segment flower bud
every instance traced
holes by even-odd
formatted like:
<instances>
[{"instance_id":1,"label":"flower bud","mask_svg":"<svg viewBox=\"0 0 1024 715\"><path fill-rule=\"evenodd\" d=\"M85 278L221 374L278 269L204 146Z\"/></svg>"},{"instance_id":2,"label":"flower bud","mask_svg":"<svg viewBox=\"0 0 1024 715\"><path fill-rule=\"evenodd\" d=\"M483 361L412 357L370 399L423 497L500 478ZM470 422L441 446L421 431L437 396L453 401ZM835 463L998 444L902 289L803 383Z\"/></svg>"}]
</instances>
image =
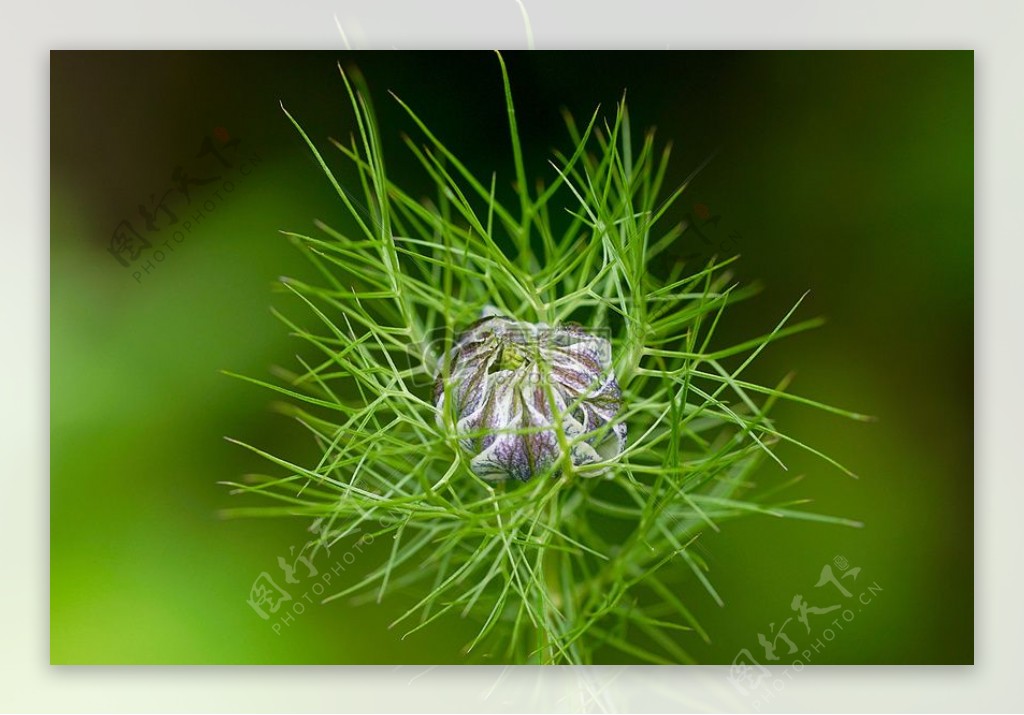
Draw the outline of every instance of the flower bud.
<instances>
[{"instance_id":1,"label":"flower bud","mask_svg":"<svg viewBox=\"0 0 1024 715\"><path fill-rule=\"evenodd\" d=\"M437 377L434 399L441 425L449 406L461 447L471 456L470 467L481 478L495 480L513 478L525 481L549 469L563 455L557 427L560 422L573 465L593 464L618 456L626 444L626 425L620 422L610 425L621 408L621 393L611 368L611 344L605 339L588 334L579 325L552 326L517 321L500 315L486 315L460 334L447 358L448 386L445 390L444 372Z\"/></svg>"}]
</instances>

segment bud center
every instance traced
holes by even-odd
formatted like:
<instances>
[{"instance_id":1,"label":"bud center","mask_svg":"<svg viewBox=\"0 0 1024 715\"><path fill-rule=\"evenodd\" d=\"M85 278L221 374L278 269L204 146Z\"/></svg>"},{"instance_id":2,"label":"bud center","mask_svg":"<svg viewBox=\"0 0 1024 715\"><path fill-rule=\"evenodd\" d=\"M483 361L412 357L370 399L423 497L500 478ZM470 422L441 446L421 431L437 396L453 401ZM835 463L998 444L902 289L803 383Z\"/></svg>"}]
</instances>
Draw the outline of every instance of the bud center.
<instances>
[{"instance_id":1,"label":"bud center","mask_svg":"<svg viewBox=\"0 0 1024 715\"><path fill-rule=\"evenodd\" d=\"M506 342L502 344L496 364L498 370L515 370L530 358L514 344Z\"/></svg>"}]
</instances>

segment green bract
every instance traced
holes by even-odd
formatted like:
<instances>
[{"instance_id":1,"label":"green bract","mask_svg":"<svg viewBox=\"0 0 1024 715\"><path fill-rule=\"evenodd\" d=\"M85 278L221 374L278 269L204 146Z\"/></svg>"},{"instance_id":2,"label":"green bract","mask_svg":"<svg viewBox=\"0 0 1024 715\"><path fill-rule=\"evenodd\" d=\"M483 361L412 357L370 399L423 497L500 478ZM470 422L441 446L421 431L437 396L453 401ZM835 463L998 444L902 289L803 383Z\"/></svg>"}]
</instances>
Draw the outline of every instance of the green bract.
<instances>
[{"instance_id":1,"label":"green bract","mask_svg":"<svg viewBox=\"0 0 1024 715\"><path fill-rule=\"evenodd\" d=\"M688 233L675 207L687 183L666 190L670 151L657 148L652 131L637 142L624 102L602 123L596 110L584 126L566 116L568 150L541 167L537 184L528 179L507 73L499 60L505 92L512 169L479 177L399 99L422 140L404 139L433 186L429 196L411 191L387 171L381 130L362 78L341 74L353 108L353 136L328 156L294 123L351 218L344 227L318 224L318 233L286 233L311 262L313 277L284 279L279 287L292 302L278 315L303 347L295 370L279 370L279 384L252 380L286 398L279 407L309 431L318 455L306 464L249 447L275 465L272 474L253 475L235 488L266 500L235 513L315 519L320 546L330 547L373 535L372 545L324 600L381 601L406 635L442 618L450 625L474 624L462 658L493 663L687 662L690 639L707 637L692 610L691 592L699 587L720 603L693 540L743 515L762 514L838 524L855 523L804 511L781 490L776 445L820 453L778 430L771 410L782 399L858 417L787 393L788 377L769 387L751 381L746 369L767 345L820 321L789 322L797 306L752 336L724 346L715 331L724 312L757 291L735 283L727 268L733 257L688 257L703 239Z\"/></svg>"}]
</instances>

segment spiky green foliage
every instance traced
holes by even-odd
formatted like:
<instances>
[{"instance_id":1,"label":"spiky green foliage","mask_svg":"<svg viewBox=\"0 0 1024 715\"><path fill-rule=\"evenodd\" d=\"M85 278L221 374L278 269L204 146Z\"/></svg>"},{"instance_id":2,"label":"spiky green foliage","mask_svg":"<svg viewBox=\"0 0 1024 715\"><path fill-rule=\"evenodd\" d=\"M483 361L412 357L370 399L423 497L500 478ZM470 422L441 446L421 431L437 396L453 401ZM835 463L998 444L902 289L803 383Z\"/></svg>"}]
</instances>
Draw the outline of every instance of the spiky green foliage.
<instances>
[{"instance_id":1,"label":"spiky green foliage","mask_svg":"<svg viewBox=\"0 0 1024 715\"><path fill-rule=\"evenodd\" d=\"M815 320L789 325L795 308L759 336L734 346L716 346L713 337L723 310L755 292L729 282L728 259L694 267L680 262L655 269L686 227L668 220L685 186L663 191L670 151L657 151L652 132L635 146L624 101L607 123L596 112L582 129L566 117L572 152L555 155L547 180L529 188L507 74L501 56L518 205L504 205L496 196L501 177L475 177L410 108L396 98L426 140L405 142L438 188L433 201L410 195L387 175L377 120L361 77L341 73L354 110L357 131L349 144L335 143L349 166L334 174L314 142L293 122L355 221L353 234L320 224L321 237L288 233L323 276L318 285L287 278L282 285L308 307L311 326L280 315L292 332L321 356L281 385L251 380L288 397L291 414L311 431L323 455L307 467L250 447L279 467L279 473L234 486L275 499L280 505L238 510L249 515L297 515L321 519L326 546L359 532L390 537L390 554L360 580L329 596L328 601L368 593L380 598L396 590L416 594L416 602L395 624L411 632L440 619L466 617L479 624L478 635L466 646L467 658L512 663L689 662L686 639L706 636L684 601L679 582L699 583L718 599L693 544L700 533L730 519L753 513L852 524L770 501L775 489L749 494L755 471L781 441L805 446L777 430L768 413L780 398L816 403L743 380L744 370L771 341L813 326ZM485 304L521 320L554 324L572 320L612 340L616 374L623 391L629 445L599 477L562 459L560 476L521 483L485 483L471 472L453 434L439 426L431 395L433 381L457 333L478 318Z\"/></svg>"}]
</instances>

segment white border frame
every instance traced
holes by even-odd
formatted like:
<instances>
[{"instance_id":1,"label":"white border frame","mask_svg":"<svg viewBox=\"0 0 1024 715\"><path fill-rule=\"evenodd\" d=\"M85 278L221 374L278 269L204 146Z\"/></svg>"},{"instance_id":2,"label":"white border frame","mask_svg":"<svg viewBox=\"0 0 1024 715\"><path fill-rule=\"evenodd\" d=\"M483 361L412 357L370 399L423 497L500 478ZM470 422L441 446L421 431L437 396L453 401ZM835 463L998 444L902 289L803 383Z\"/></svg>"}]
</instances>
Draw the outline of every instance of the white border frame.
<instances>
[{"instance_id":1,"label":"white border frame","mask_svg":"<svg viewBox=\"0 0 1024 715\"><path fill-rule=\"evenodd\" d=\"M0 510L4 574L0 610L5 615L0 644L0 709L24 711L412 711L481 712L750 710L730 688L723 667L534 668L252 667L54 667L49 664L48 556L49 379L48 170L49 50L93 48L453 48L526 47L528 34L518 0L437 0L432 2L230 3L219 0L185 0L148 6L125 1L64 2L7 7L1 67L4 92L0 186L6 210L3 295L5 404L0 423L5 485ZM976 185L976 402L975 667L817 667L804 669L764 711L1001 711L1021 709L1022 572L1024 456L1018 435L1024 355L1018 308L1024 220L1021 205L1024 158L1024 3L987 1L752 2L635 0L622 5L601 0L524 0L536 48L754 49L773 48L975 49Z\"/></svg>"}]
</instances>

